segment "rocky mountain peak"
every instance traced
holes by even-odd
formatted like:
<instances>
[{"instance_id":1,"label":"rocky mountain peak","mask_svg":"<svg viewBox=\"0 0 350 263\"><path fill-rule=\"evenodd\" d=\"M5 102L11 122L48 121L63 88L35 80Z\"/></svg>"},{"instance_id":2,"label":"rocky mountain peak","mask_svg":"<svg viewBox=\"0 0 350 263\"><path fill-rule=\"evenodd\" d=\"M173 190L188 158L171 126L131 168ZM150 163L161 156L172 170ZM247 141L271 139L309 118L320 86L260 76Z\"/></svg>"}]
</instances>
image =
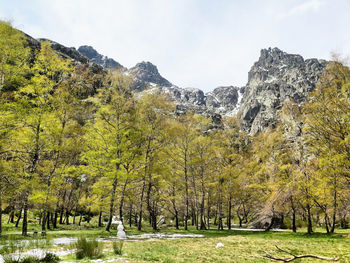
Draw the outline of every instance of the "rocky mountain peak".
<instances>
[{"instance_id":1,"label":"rocky mountain peak","mask_svg":"<svg viewBox=\"0 0 350 263\"><path fill-rule=\"evenodd\" d=\"M73 47L67 47L54 41L48 39L42 38L37 39L37 40L39 43L44 42L49 42L51 47L55 50L59 52L61 55L79 62L85 64L89 62L89 59L84 55L79 52ZM27 36L29 40L32 37ZM40 43L37 47L38 48L40 47Z\"/></svg>"},{"instance_id":2,"label":"rocky mountain peak","mask_svg":"<svg viewBox=\"0 0 350 263\"><path fill-rule=\"evenodd\" d=\"M170 82L161 76L156 66L150 62L143 62L136 64L134 67L130 68L127 72L128 74L134 77L134 81L133 88L140 91L145 89L145 87L152 85L158 85L164 87L171 87L172 85Z\"/></svg>"},{"instance_id":3,"label":"rocky mountain peak","mask_svg":"<svg viewBox=\"0 0 350 263\"><path fill-rule=\"evenodd\" d=\"M106 56L104 56L98 53L93 47L86 45L82 46L81 45L78 49L79 52L88 58L93 62L107 69L118 69L123 68L123 66L113 59Z\"/></svg>"},{"instance_id":4,"label":"rocky mountain peak","mask_svg":"<svg viewBox=\"0 0 350 263\"><path fill-rule=\"evenodd\" d=\"M283 51L276 47L274 48L269 47L271 48L261 50L259 59L256 63L257 65L270 67L268 66L277 66L282 64L297 65L301 63L303 63L304 60L302 56L295 54L289 54Z\"/></svg>"},{"instance_id":5,"label":"rocky mountain peak","mask_svg":"<svg viewBox=\"0 0 350 263\"><path fill-rule=\"evenodd\" d=\"M290 99L298 104L302 103L306 98L307 94L314 89L320 75L326 63L324 60L310 59L304 60L302 56L293 54L289 54L276 48L270 48L261 50L260 57L258 61L253 65L248 75L248 82L246 86L239 112L242 120L244 129L254 134L277 122L278 118L278 109L280 109L286 99Z\"/></svg>"},{"instance_id":6,"label":"rocky mountain peak","mask_svg":"<svg viewBox=\"0 0 350 263\"><path fill-rule=\"evenodd\" d=\"M132 77L132 87L135 92L162 92L175 102L178 114L189 110L211 117L218 124L224 116L237 116L241 121L243 130L254 134L278 122L279 118L279 110L286 101L299 105L304 102L309 92L313 90L326 64L325 60L311 59L305 59L299 55L287 53L277 48L261 49L259 58L249 70L247 85L243 87L227 86L221 86L206 94L199 89L177 87L160 75L157 67L149 62L142 62L129 69L123 68L122 73ZM95 65L103 69L123 67L117 62L100 54L93 48L89 46L81 46L78 50L66 47L54 41L50 41L52 47L65 57L84 63ZM40 41L48 41L44 39L35 40L28 36L28 43L35 48L40 48Z\"/></svg>"}]
</instances>

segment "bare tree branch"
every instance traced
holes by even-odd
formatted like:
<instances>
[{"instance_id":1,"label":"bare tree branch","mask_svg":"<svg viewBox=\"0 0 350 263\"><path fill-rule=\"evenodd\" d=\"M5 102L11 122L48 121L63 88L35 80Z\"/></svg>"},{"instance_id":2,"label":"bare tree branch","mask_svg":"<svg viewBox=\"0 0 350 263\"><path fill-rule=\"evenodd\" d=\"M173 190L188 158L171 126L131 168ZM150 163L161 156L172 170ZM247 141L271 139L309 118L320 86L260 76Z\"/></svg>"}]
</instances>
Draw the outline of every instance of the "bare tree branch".
<instances>
[{"instance_id":1,"label":"bare tree branch","mask_svg":"<svg viewBox=\"0 0 350 263\"><path fill-rule=\"evenodd\" d=\"M262 250L260 251L266 254L262 256L264 257L275 261L289 262L293 261L297 259L308 258L313 258L321 260L332 261L334 262L339 261L340 258L338 257L334 258L326 257L315 255L310 254L300 255L296 255L290 252L280 248L277 245L276 247L278 251L279 249L279 251L287 254L293 256L289 258L282 258L274 256L269 253L265 251Z\"/></svg>"}]
</instances>

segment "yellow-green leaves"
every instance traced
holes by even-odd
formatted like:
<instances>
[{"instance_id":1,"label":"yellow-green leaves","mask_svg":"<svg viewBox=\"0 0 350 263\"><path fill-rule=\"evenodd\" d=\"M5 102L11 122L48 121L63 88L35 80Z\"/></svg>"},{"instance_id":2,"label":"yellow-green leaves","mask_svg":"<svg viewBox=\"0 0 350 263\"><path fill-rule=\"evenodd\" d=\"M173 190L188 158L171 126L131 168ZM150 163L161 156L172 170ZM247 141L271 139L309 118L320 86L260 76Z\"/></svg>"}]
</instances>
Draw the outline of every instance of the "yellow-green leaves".
<instances>
[{"instance_id":1,"label":"yellow-green leaves","mask_svg":"<svg viewBox=\"0 0 350 263\"><path fill-rule=\"evenodd\" d=\"M28 63L30 53L30 49L26 47L27 45L24 34L11 26L8 22L0 21L0 95L5 96L7 91L14 91L18 87L23 86L26 80L25 77L28 73L29 68Z\"/></svg>"}]
</instances>

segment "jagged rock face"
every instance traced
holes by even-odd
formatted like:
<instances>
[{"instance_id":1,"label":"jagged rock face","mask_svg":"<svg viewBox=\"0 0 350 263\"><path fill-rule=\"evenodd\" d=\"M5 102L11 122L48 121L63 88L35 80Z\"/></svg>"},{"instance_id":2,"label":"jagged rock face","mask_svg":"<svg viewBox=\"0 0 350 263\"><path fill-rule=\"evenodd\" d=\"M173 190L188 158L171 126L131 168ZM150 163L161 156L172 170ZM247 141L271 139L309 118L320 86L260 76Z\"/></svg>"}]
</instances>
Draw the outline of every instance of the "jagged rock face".
<instances>
[{"instance_id":1,"label":"jagged rock face","mask_svg":"<svg viewBox=\"0 0 350 263\"><path fill-rule=\"evenodd\" d=\"M179 103L187 104L195 106L205 106L205 96L202 90L190 88L185 88L185 89L177 87L178 86L172 86L170 87L162 87L162 91L165 93L170 95L173 100Z\"/></svg>"},{"instance_id":2,"label":"jagged rock face","mask_svg":"<svg viewBox=\"0 0 350 263\"><path fill-rule=\"evenodd\" d=\"M74 47L66 47L58 43L47 39L41 38L37 40L41 42L47 41L50 42L51 47L55 50L66 56L68 58L72 59L81 63L86 64L89 62L89 59L85 56L77 51Z\"/></svg>"},{"instance_id":3,"label":"jagged rock face","mask_svg":"<svg viewBox=\"0 0 350 263\"><path fill-rule=\"evenodd\" d=\"M156 86L156 85L164 87L171 87L172 85L171 83L160 75L156 66L149 62L142 62L137 64L126 72L129 75L133 76L133 89L136 90L140 91L144 90L147 86Z\"/></svg>"},{"instance_id":4,"label":"jagged rock face","mask_svg":"<svg viewBox=\"0 0 350 263\"><path fill-rule=\"evenodd\" d=\"M257 133L267 127L275 124L278 120L277 113L286 99L291 99L298 104L302 103L305 99L308 93L314 89L320 75L326 63L324 60L310 59L304 60L302 56L298 55L288 54L276 48L272 49L270 48L261 50L261 54L259 59L252 67L248 75L248 82L244 90L242 101L239 110L239 116L242 120L243 128L253 134Z\"/></svg>"},{"instance_id":5,"label":"jagged rock face","mask_svg":"<svg viewBox=\"0 0 350 263\"><path fill-rule=\"evenodd\" d=\"M239 87L229 86L225 86L227 87L219 87L213 90L212 92L208 92L206 95L206 105L208 109L212 110L217 113L226 116L234 116L237 112L240 100L241 100L242 94L242 93Z\"/></svg>"},{"instance_id":6,"label":"jagged rock face","mask_svg":"<svg viewBox=\"0 0 350 263\"><path fill-rule=\"evenodd\" d=\"M97 64L102 66L103 68L110 69L119 69L124 67L112 58L109 58L98 53L94 48L90 46L84 45L85 46L80 46L78 49L79 52L88 58L93 62Z\"/></svg>"},{"instance_id":7,"label":"jagged rock face","mask_svg":"<svg viewBox=\"0 0 350 263\"><path fill-rule=\"evenodd\" d=\"M135 92L148 92L153 90L167 94L175 102L178 115L190 110L211 117L218 125L223 116L233 116L237 114L242 121L242 128L252 134L256 133L278 122L279 110L286 101L300 105L305 99L308 93L313 90L326 64L325 60L309 59L305 60L299 55L288 54L276 48L263 49L259 59L253 66L249 72L247 86L239 88L233 86L219 87L205 94L199 89L177 87L160 75L156 66L149 62L142 62L128 70L115 61L100 54L90 46L81 46L78 50L66 47L56 42L44 39L36 40L26 34L30 46L34 49L40 48L40 41L50 41L51 46L64 57L72 59L79 63L85 64L95 72L100 73L109 68L122 69L123 73L132 77L133 81L132 87Z\"/></svg>"}]
</instances>

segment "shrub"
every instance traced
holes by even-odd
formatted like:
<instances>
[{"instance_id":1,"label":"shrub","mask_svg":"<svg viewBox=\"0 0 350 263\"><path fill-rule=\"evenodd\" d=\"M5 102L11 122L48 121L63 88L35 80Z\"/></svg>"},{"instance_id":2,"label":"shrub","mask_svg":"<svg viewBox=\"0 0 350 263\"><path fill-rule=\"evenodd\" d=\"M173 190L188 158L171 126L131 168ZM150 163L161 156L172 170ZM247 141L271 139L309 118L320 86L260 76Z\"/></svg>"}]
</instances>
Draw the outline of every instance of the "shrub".
<instances>
[{"instance_id":1,"label":"shrub","mask_svg":"<svg viewBox=\"0 0 350 263\"><path fill-rule=\"evenodd\" d=\"M117 241L113 242L113 250L116 255L122 255L123 241Z\"/></svg>"},{"instance_id":2,"label":"shrub","mask_svg":"<svg viewBox=\"0 0 350 263\"><path fill-rule=\"evenodd\" d=\"M8 256L4 257L4 263L56 263L60 261L60 258L56 255L52 253L46 253L45 257L41 259L37 258L39 257L32 256L28 256L24 258L19 259L15 259L10 256Z\"/></svg>"},{"instance_id":3,"label":"shrub","mask_svg":"<svg viewBox=\"0 0 350 263\"><path fill-rule=\"evenodd\" d=\"M52 253L48 253L50 252L46 253L45 257L40 260L40 262L45 263L55 263L60 261L60 259L56 254Z\"/></svg>"},{"instance_id":4,"label":"shrub","mask_svg":"<svg viewBox=\"0 0 350 263\"><path fill-rule=\"evenodd\" d=\"M27 257L26 257L18 261L18 262L23 263L37 263L41 261L37 258L33 256L29 256Z\"/></svg>"},{"instance_id":5,"label":"shrub","mask_svg":"<svg viewBox=\"0 0 350 263\"><path fill-rule=\"evenodd\" d=\"M73 247L77 250L76 253L76 258L78 259L82 259L86 257L93 259L101 258L103 256L102 251L103 253L103 245L95 239L89 240L85 237L80 237L73 245Z\"/></svg>"}]
</instances>

